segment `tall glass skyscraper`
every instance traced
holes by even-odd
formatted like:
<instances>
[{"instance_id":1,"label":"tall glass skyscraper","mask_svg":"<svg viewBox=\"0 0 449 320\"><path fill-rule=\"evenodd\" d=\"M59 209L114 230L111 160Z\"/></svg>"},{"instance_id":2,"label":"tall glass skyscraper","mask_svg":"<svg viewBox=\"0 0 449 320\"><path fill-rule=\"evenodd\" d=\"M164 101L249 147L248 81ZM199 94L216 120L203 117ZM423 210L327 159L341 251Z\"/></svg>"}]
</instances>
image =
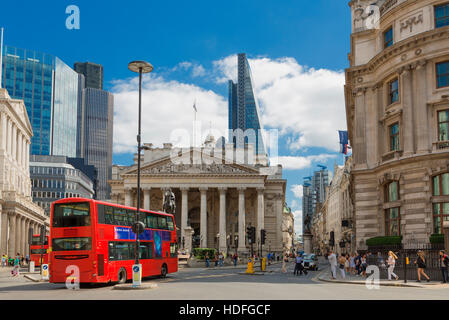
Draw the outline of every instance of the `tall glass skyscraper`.
<instances>
[{"instance_id":1,"label":"tall glass skyscraper","mask_svg":"<svg viewBox=\"0 0 449 320\"><path fill-rule=\"evenodd\" d=\"M33 130L33 135L31 143L31 154L38 155L59 155L76 157L77 110L78 104L78 74L58 58L51 55L30 50L26 50L5 45L3 63L3 84L12 98L24 100L27 111Z\"/></svg>"},{"instance_id":2,"label":"tall glass skyscraper","mask_svg":"<svg viewBox=\"0 0 449 320\"><path fill-rule=\"evenodd\" d=\"M256 154L267 154L261 130L263 130L259 106L255 94L251 71L246 55L243 53L238 54L238 80L237 84L230 80L229 83L229 94L228 98L229 110L229 129L231 130L230 139L236 147L243 147L245 143L251 143L255 145ZM243 130L243 135L238 133L238 129Z\"/></svg>"}]
</instances>

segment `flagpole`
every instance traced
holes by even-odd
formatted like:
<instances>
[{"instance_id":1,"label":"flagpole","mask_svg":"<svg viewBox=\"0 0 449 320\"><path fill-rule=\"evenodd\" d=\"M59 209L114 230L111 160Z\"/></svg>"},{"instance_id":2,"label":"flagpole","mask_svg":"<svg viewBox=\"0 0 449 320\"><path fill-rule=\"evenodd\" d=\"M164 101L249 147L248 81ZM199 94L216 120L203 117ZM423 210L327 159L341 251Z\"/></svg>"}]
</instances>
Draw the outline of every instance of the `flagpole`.
<instances>
[{"instance_id":1,"label":"flagpole","mask_svg":"<svg viewBox=\"0 0 449 320\"><path fill-rule=\"evenodd\" d=\"M2 71L3 63L3 33L4 29L2 26L1 31L0 48L0 88L2 88L2 84L3 70Z\"/></svg>"}]
</instances>

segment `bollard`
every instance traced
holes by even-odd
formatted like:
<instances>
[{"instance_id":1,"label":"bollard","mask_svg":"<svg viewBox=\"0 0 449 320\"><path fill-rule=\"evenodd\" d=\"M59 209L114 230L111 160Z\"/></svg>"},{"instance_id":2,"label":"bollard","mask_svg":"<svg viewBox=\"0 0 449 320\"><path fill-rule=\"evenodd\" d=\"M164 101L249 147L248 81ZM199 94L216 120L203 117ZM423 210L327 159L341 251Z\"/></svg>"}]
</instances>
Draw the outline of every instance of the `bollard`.
<instances>
[{"instance_id":1,"label":"bollard","mask_svg":"<svg viewBox=\"0 0 449 320\"><path fill-rule=\"evenodd\" d=\"M246 273L253 274L254 272L254 263L252 258L249 258L248 261L248 266L246 272Z\"/></svg>"},{"instance_id":2,"label":"bollard","mask_svg":"<svg viewBox=\"0 0 449 320\"><path fill-rule=\"evenodd\" d=\"M266 260L268 260L264 257L261 262L261 271L266 271Z\"/></svg>"}]
</instances>

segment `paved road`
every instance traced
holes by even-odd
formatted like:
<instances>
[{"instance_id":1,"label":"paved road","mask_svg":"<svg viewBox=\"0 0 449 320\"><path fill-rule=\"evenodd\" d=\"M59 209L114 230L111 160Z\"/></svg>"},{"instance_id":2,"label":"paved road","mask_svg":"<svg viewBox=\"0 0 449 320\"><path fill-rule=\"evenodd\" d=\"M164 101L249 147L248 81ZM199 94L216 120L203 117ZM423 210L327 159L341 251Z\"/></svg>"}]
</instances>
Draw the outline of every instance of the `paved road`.
<instances>
[{"instance_id":1,"label":"paved road","mask_svg":"<svg viewBox=\"0 0 449 320\"><path fill-rule=\"evenodd\" d=\"M253 299L260 300L307 300L324 299L328 300L363 299L369 300L386 299L449 299L449 288L406 288L382 287L378 290L370 290L361 285L327 283L321 282L316 279L321 271L311 272L306 276L293 276L293 263L289 263L287 273L281 273L281 265L269 266L269 272L262 275L242 275L243 269L226 268L222 269L183 269L175 274L171 274L165 279L155 278L147 281L158 284L157 289L124 291L114 290L112 285L92 288L82 288L78 290L67 290L64 285L32 282L22 277L18 278L11 278L9 272L0 272L0 300L15 299L66 299L70 300L85 299L151 299L212 300L216 299L223 300L249 300Z\"/></svg>"}]
</instances>

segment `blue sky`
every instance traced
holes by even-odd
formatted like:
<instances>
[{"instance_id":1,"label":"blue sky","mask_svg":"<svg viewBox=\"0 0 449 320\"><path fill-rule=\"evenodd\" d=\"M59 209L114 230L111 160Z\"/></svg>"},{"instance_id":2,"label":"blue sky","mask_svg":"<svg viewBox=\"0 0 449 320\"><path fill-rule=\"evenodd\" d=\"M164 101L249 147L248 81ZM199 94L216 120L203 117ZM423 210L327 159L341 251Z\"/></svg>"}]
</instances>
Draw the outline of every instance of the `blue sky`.
<instances>
[{"instance_id":1,"label":"blue sky","mask_svg":"<svg viewBox=\"0 0 449 320\"><path fill-rule=\"evenodd\" d=\"M198 116L205 127L227 127L227 86L224 80L232 76L234 55L244 51L249 57L266 127L282 130L279 153L287 164L283 174L288 180L287 202L298 214L301 207L300 191L295 195L290 188L302 183L302 176L309 176L319 162L332 168L335 161L342 165L343 157L337 153L337 129L345 129L343 90L344 77L343 70L348 66L347 55L350 49L350 11L346 1L324 0L246 1L136 1L37 1L3 2L0 14L0 26L5 27L5 44L55 54L70 66L77 61L91 61L104 65L104 88L117 93L115 106L117 127L114 137L114 143L121 139L121 127L130 128L123 115L130 108L135 108L136 84L134 76L127 68L128 61L140 59L150 61L156 69L144 82L149 101L144 113L156 124L171 118L170 114L159 112L159 109L172 110L174 119L180 107L190 118L193 100L198 98ZM64 24L68 16L65 12L67 5L77 5L80 10L80 30L68 30ZM114 149L114 163L129 164L132 158L128 142ZM149 130L145 140L169 141L166 133L161 131L160 135ZM184 126L181 120L173 119L173 126ZM143 130L153 126L150 122ZM130 137L135 140L135 132ZM284 70L278 73L272 70Z\"/></svg>"}]
</instances>

